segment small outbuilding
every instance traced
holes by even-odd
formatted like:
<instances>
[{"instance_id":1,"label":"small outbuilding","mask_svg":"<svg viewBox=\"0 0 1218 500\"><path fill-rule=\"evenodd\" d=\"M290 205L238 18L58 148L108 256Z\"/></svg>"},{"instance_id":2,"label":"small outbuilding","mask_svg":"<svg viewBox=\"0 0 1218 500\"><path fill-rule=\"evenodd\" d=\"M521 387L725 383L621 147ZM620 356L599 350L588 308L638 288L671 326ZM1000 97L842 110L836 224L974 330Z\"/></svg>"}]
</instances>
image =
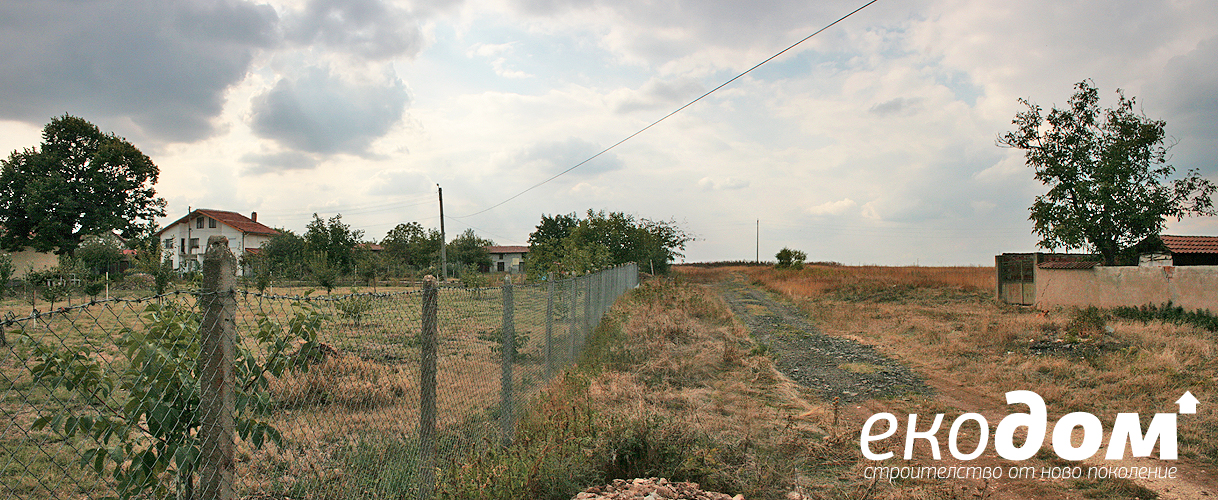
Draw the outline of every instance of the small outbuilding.
<instances>
[{"instance_id":1,"label":"small outbuilding","mask_svg":"<svg viewBox=\"0 0 1218 500\"><path fill-rule=\"evenodd\" d=\"M1139 266L1218 266L1218 236L1189 236L1160 235L1150 237L1138 244L1135 248L1139 253Z\"/></svg>"}]
</instances>

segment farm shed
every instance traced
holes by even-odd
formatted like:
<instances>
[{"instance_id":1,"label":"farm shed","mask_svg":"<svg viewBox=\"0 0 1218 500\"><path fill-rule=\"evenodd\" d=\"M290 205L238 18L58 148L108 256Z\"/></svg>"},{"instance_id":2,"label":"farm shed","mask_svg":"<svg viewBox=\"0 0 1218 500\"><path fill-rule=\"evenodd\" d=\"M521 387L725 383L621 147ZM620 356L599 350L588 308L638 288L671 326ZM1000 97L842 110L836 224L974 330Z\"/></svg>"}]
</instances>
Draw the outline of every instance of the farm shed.
<instances>
[{"instance_id":1,"label":"farm shed","mask_svg":"<svg viewBox=\"0 0 1218 500\"><path fill-rule=\"evenodd\" d=\"M1036 301L1036 270L1040 265L1051 263L1055 266L1094 265L1100 256L1092 254L1037 253L1005 253L995 257L995 267L997 278L997 296L999 300L1012 304L1033 305Z\"/></svg>"},{"instance_id":2,"label":"farm shed","mask_svg":"<svg viewBox=\"0 0 1218 500\"><path fill-rule=\"evenodd\" d=\"M1188 236L1160 235L1150 237L1135 246L1135 250L1140 254L1139 265L1160 266L1218 266L1218 236Z\"/></svg>"},{"instance_id":3,"label":"farm shed","mask_svg":"<svg viewBox=\"0 0 1218 500\"><path fill-rule=\"evenodd\" d=\"M1043 309L1058 307L1110 307L1172 304L1190 310L1218 311L1218 245L1218 237L1163 235L1146 240L1133 248L1141 253L1140 266L1104 266L1098 262L1098 256L1073 254L1009 253L995 257L999 300L1014 304L1031 305Z\"/></svg>"}]
</instances>

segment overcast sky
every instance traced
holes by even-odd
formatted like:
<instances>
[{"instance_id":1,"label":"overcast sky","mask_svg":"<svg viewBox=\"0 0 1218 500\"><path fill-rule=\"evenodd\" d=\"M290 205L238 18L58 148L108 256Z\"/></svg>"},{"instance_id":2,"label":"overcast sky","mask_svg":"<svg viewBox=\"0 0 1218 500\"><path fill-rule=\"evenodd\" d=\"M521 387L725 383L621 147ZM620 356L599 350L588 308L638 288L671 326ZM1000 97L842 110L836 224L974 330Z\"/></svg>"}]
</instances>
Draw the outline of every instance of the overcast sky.
<instances>
[{"instance_id":1,"label":"overcast sky","mask_svg":"<svg viewBox=\"0 0 1218 500\"><path fill-rule=\"evenodd\" d=\"M762 260L784 246L804 250L811 260L888 264L992 264L995 253L1035 250L1027 208L1042 191L1019 152L995 147L995 136L1009 129L1021 96L1045 107L1065 104L1078 80L1093 79L1106 107L1115 104L1117 87L1136 97L1146 116L1166 120L1178 171L1194 168L1218 182L1218 1L1200 0L1102 2L933 0L882 0L593 161L494 209L472 216L582 161L865 3L861 1L597 0L368 0L181 1L6 0L0 11L0 152L36 146L42 125L67 112L131 140L160 166L159 194L168 200L169 222L195 207L259 213L260 223L302 231L312 214L335 215L376 240L401 221L438 227L435 184L443 186L449 237L470 227L500 244L524 244L541 215L603 209L677 222L698 239L687 248L686 261L754 259L758 219ZM1218 234L1218 220L1171 221L1170 234Z\"/></svg>"}]
</instances>

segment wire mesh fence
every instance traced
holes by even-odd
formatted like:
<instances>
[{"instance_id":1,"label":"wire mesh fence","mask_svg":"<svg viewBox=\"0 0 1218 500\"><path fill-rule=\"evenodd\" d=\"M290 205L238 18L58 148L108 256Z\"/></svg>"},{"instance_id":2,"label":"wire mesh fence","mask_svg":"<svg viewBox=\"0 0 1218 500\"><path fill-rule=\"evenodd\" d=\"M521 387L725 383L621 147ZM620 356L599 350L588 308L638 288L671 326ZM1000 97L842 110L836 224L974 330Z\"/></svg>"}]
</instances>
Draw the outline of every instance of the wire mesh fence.
<instances>
[{"instance_id":1,"label":"wire mesh fence","mask_svg":"<svg viewBox=\"0 0 1218 500\"><path fill-rule=\"evenodd\" d=\"M231 269L210 270L206 260L203 288L137 299L109 299L3 321L0 358L0 498L431 498L445 471L513 438L515 418L548 380L578 358L592 329L618 296L637 285L637 267L632 264L576 278L476 289L443 288L433 285L391 292L322 296L269 295L234 289Z\"/></svg>"}]
</instances>

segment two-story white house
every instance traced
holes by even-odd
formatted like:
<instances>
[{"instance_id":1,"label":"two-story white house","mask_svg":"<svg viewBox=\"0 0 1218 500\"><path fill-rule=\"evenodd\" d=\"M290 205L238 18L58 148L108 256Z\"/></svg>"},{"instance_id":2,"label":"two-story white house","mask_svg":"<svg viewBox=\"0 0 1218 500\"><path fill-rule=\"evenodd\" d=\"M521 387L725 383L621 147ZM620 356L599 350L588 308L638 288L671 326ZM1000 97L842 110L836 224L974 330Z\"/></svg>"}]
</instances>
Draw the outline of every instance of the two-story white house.
<instances>
[{"instance_id":1,"label":"two-story white house","mask_svg":"<svg viewBox=\"0 0 1218 500\"><path fill-rule=\"evenodd\" d=\"M491 267L489 271L496 272L506 272L515 274L524 272L524 261L529 251L529 247L525 246L488 246L487 249L491 259Z\"/></svg>"},{"instance_id":2,"label":"two-story white house","mask_svg":"<svg viewBox=\"0 0 1218 500\"><path fill-rule=\"evenodd\" d=\"M209 209L196 209L155 233L161 243L163 255L169 256L172 260L174 269L183 272L200 270L208 239L212 235L222 235L228 238L230 249L239 259L248 253L255 253L266 242L279 233L275 230L257 222L257 212L252 213L250 217L234 212ZM245 271L239 267L237 272L241 274Z\"/></svg>"}]
</instances>

